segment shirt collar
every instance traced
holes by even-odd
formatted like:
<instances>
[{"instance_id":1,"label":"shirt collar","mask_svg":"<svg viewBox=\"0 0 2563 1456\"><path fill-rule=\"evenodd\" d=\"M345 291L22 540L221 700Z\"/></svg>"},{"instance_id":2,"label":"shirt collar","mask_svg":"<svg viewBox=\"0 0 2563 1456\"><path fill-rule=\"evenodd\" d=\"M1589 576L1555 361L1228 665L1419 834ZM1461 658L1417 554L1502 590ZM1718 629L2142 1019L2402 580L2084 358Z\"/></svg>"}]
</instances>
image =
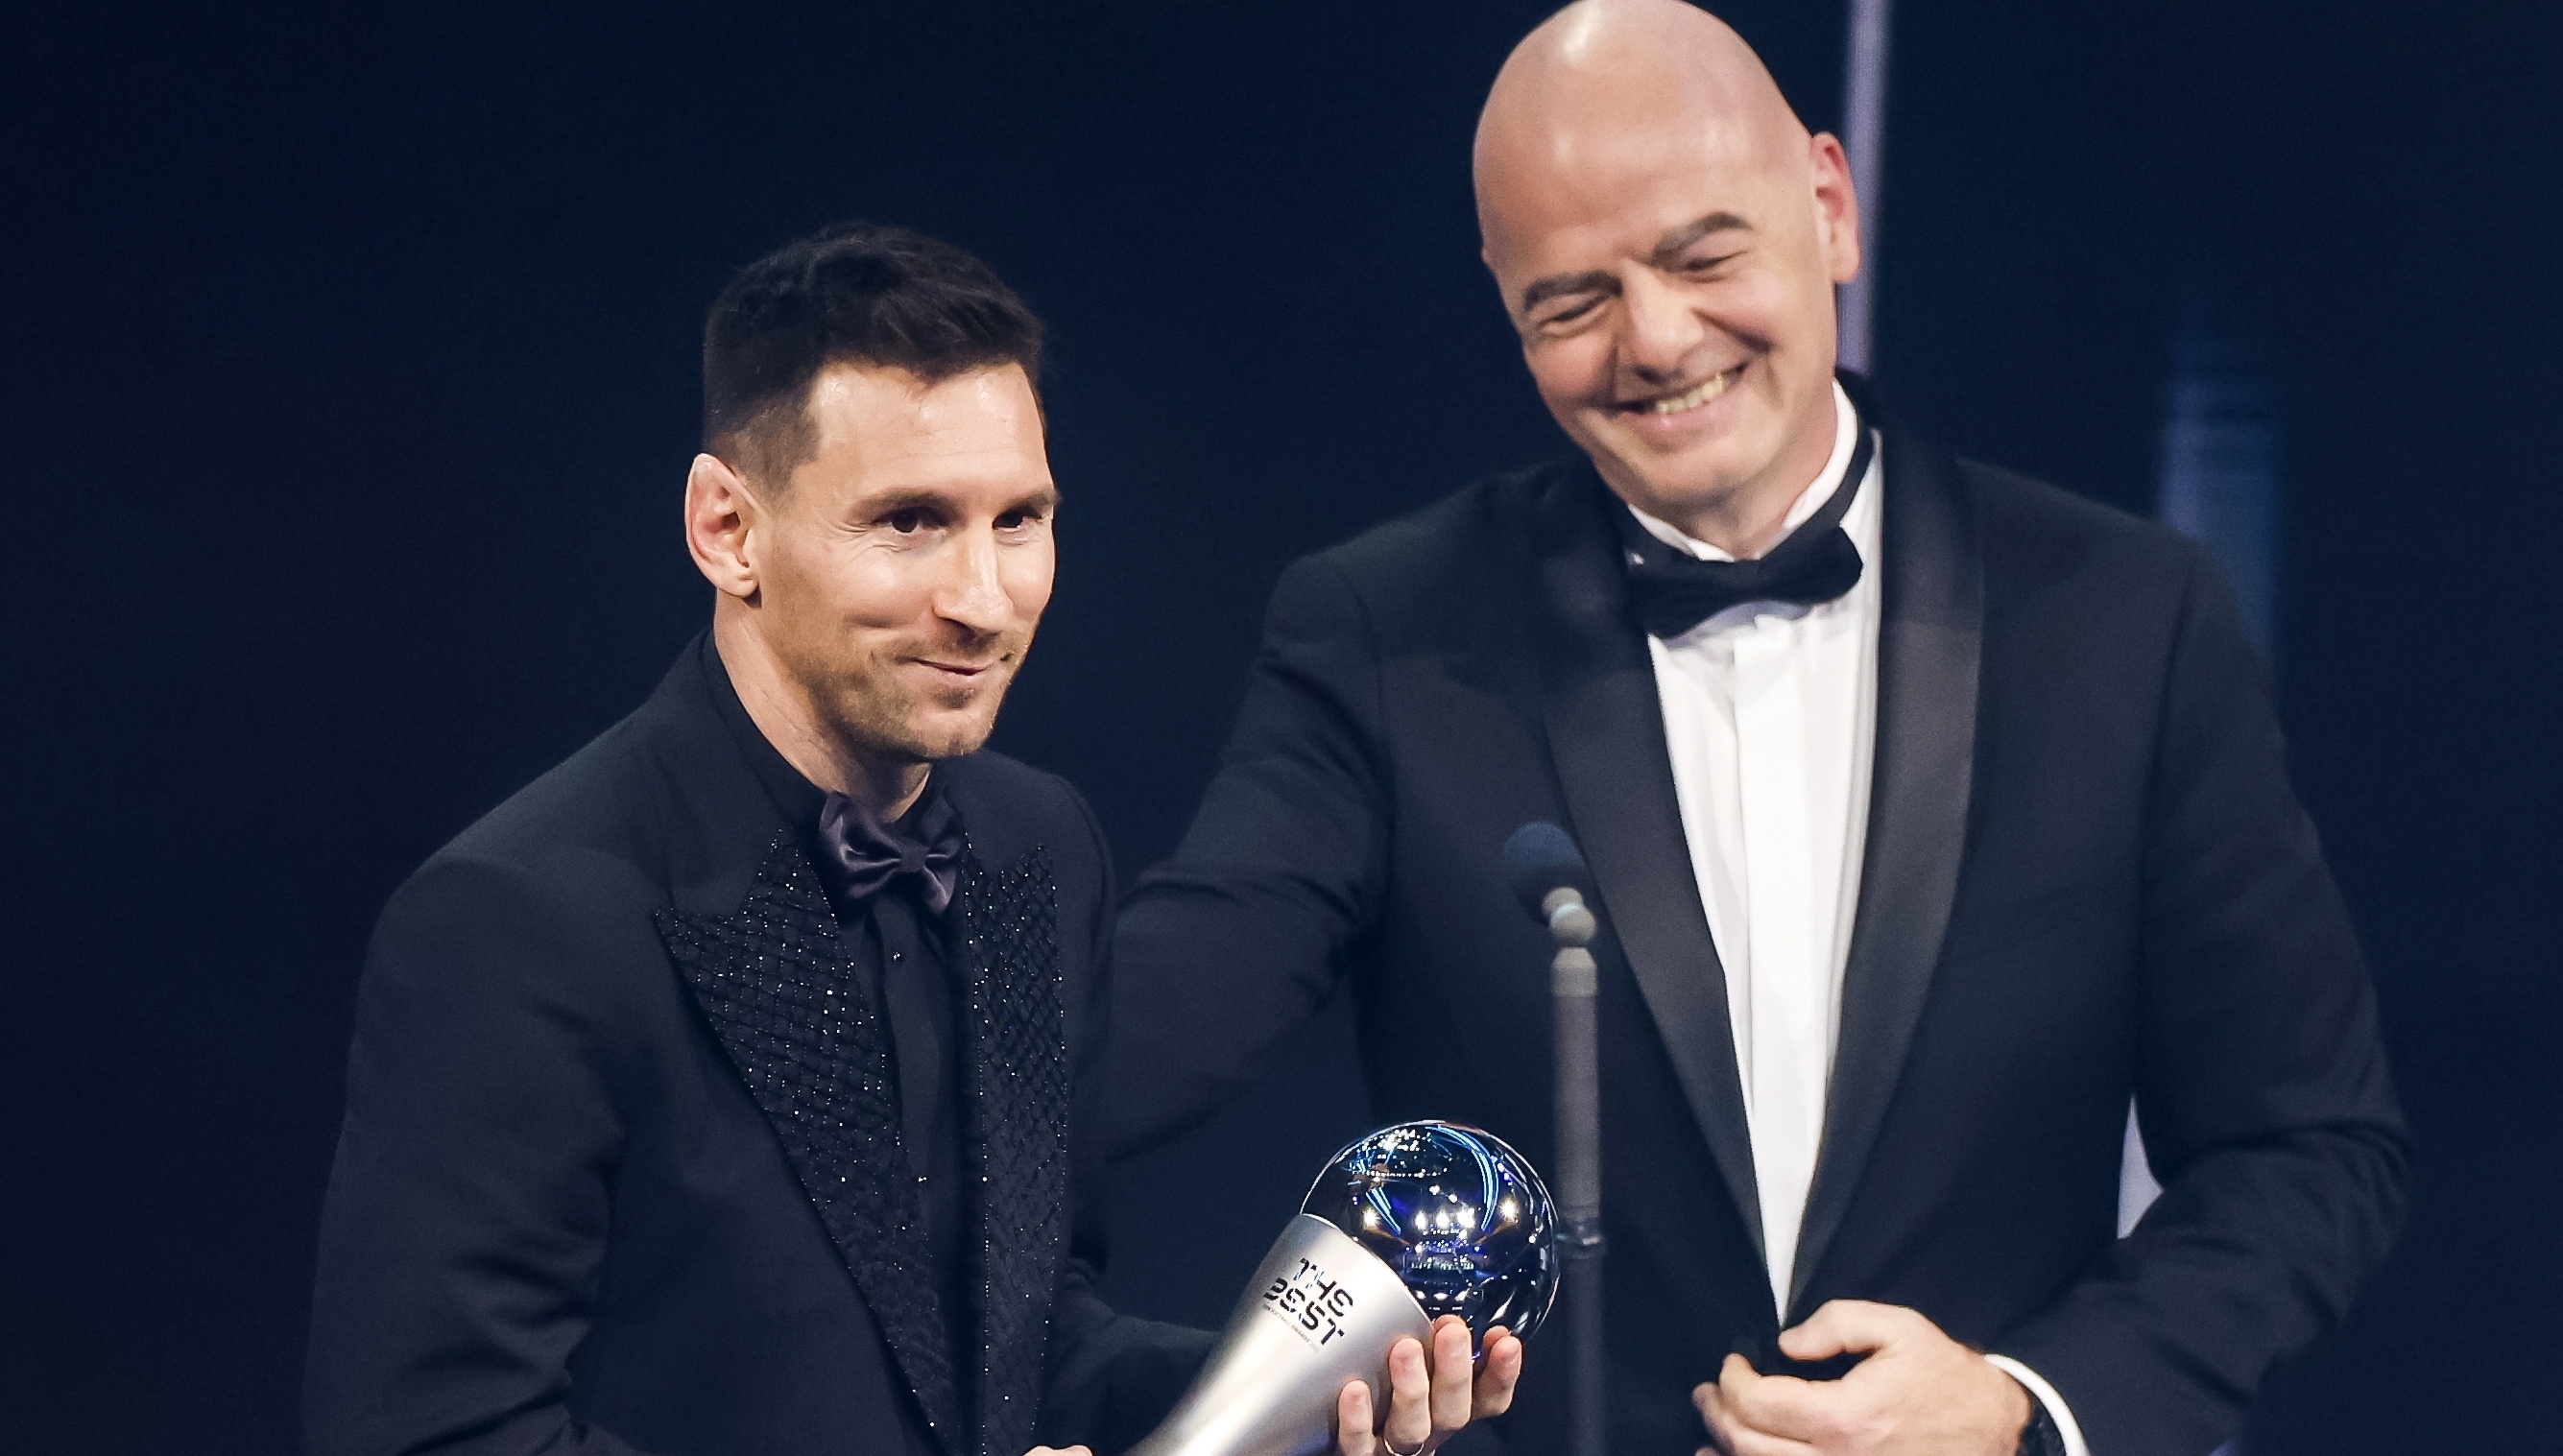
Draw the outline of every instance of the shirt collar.
<instances>
[{"instance_id":1,"label":"shirt collar","mask_svg":"<svg viewBox=\"0 0 2563 1456\"><path fill-rule=\"evenodd\" d=\"M701 664L715 707L777 811L797 833L814 830L827 794L803 775L767 739L744 707L710 635L707 631L700 638Z\"/></svg>"},{"instance_id":2,"label":"shirt collar","mask_svg":"<svg viewBox=\"0 0 2563 1456\"><path fill-rule=\"evenodd\" d=\"M767 795L788 825L805 836L815 832L829 793L812 783L777 750L745 709L708 631L700 637L701 664L716 708ZM928 786L901 816L887 823L888 828L912 833L941 790L930 776Z\"/></svg>"}]
</instances>

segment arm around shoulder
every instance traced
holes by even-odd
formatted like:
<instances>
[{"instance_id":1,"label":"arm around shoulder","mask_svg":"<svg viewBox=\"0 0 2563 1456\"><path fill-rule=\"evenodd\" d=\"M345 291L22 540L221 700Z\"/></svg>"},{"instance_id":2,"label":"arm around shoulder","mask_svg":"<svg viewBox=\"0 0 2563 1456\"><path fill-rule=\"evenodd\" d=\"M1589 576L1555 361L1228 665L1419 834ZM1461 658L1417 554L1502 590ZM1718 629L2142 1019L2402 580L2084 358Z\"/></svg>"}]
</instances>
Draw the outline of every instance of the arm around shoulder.
<instances>
[{"instance_id":1,"label":"arm around shoulder","mask_svg":"<svg viewBox=\"0 0 2563 1456\"><path fill-rule=\"evenodd\" d=\"M1234 731L1193 822L1173 857L1142 874L1121 909L1116 945L1115 1069L1109 1121L1115 1151L1135 1151L1192 1125L1252 1076L1263 1054L1315 1011L1335 983L1338 955L1374 915L1388 860L1388 771L1381 751L1378 650L1356 591L1333 564L1321 555L1295 563L1277 586Z\"/></svg>"}]
</instances>

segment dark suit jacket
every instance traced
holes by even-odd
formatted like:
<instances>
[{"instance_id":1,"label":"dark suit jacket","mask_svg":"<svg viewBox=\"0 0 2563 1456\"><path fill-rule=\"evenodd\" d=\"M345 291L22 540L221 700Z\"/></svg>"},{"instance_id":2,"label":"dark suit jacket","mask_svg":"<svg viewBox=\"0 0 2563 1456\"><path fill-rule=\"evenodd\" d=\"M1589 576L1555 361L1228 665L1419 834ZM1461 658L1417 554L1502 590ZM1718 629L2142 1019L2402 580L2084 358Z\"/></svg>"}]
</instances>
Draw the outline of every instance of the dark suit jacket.
<instances>
[{"instance_id":1,"label":"dark suit jacket","mask_svg":"<svg viewBox=\"0 0 2563 1456\"><path fill-rule=\"evenodd\" d=\"M307 1393L308 1433L319 1456L418 1452L868 1456L911 1450L1021 1456L1047 1399L1050 1431L1079 1439L1153 1420L1186 1377L1203 1342L1110 1316L1089 1287L1101 1251L1093 1136L1110 864L1090 813L1065 782L989 753L936 766L970 840L950 923L970 1141L964 1166L986 1179L973 1236L976 1311L942 1310L929 1271L884 1030L848 974L848 950L794 826L756 775L749 753L767 752L699 642L641 709L460 836L415 873L384 910L361 981L345 1120L324 1213ZM957 1374L947 1320L978 1335Z\"/></svg>"},{"instance_id":2,"label":"dark suit jacket","mask_svg":"<svg viewBox=\"0 0 2563 1456\"><path fill-rule=\"evenodd\" d=\"M2334 1320L2399 1223L2405 1154L2361 959L2311 826L2290 792L2267 688L2229 599L2198 552L2167 531L1889 432L1884 452L1882 622L1873 801L1821 1153L1797 1260L1791 1324L1838 1296L1915 1306L1958 1339L2017 1357L2061 1388L2098 1456L2199 1456L2230 1432L2267 1364ZM1627 611L1607 492L1583 461L1496 477L1290 567L1278 587L1234 739L1187 838L1126 901L1117 944L1115 1141L1136 1147L1201 1115L1347 975L1377 1114L1479 1123L1546 1163L1552 1149L1546 938L1506 891L1498 847L1525 820L1555 819L1578 837L1599 880L1609 1372L1614 1456L1689 1456L1702 1437L1686 1393L1732 1349L1769 1357L1775 1322L1722 976L1686 853L1648 651ZM1562 1450L1562 1334L1532 1354L1510 1443L1525 1456ZM2131 1238L2113 1238L2122 1132L2131 1093L2164 1194Z\"/></svg>"}]
</instances>

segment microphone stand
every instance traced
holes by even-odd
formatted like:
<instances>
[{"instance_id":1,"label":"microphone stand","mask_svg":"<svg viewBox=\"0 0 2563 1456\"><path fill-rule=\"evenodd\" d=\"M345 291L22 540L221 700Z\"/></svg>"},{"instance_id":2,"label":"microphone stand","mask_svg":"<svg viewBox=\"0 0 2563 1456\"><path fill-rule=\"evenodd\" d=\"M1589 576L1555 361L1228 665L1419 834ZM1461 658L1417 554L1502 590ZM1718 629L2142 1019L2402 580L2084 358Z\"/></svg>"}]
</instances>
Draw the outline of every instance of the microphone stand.
<instances>
[{"instance_id":1,"label":"microphone stand","mask_svg":"<svg viewBox=\"0 0 2563 1456\"><path fill-rule=\"evenodd\" d=\"M1597 966L1588 948L1596 933L1596 921L1576 889L1561 886L1544 896L1541 907L1556 948L1551 967L1554 1013L1555 1104L1560 1241L1572 1344L1568 1456L1605 1456L1603 1310L1605 1242L1601 1218L1598 1037L1596 1017Z\"/></svg>"}]
</instances>

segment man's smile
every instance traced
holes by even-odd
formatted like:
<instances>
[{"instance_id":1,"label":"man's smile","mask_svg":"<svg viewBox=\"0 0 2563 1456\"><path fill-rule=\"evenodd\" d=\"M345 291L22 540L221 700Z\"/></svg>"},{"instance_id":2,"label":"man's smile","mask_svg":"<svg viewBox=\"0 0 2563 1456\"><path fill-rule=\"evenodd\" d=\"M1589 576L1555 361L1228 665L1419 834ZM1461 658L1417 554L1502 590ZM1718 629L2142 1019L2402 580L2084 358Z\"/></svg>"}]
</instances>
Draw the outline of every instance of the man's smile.
<instances>
[{"instance_id":1,"label":"man's smile","mask_svg":"<svg viewBox=\"0 0 2563 1456\"><path fill-rule=\"evenodd\" d=\"M1745 366L1738 364L1674 394L1619 402L1617 407L1625 412L1662 418L1686 413L1703 407L1723 396L1740 376Z\"/></svg>"}]
</instances>

